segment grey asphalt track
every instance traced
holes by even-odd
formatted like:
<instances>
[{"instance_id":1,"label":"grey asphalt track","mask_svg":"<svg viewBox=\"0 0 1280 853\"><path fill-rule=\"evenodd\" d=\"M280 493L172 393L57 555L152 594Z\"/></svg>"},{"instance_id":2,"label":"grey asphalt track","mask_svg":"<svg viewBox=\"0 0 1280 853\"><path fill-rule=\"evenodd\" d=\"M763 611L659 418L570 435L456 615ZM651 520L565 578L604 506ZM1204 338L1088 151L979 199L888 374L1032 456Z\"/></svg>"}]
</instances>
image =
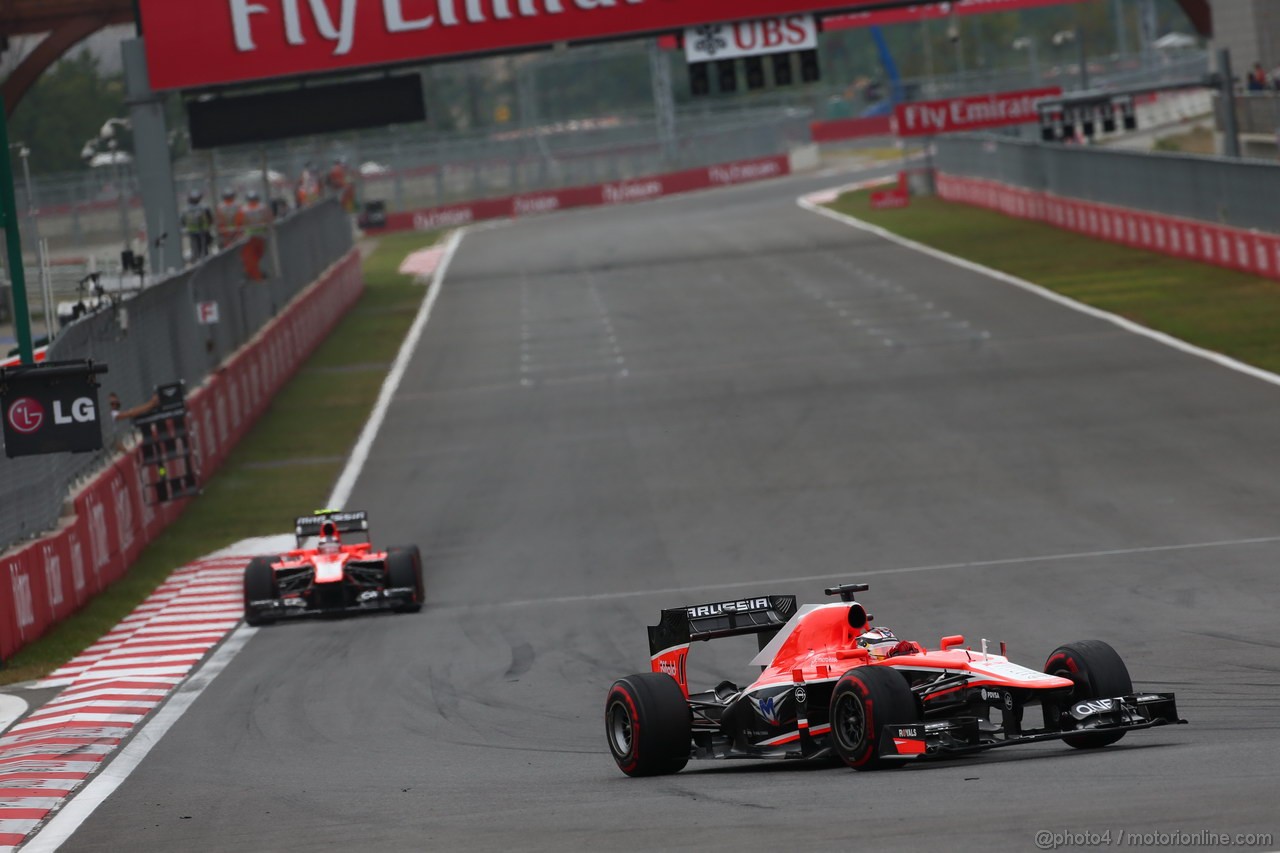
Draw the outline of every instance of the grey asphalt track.
<instances>
[{"instance_id":1,"label":"grey asphalt track","mask_svg":"<svg viewBox=\"0 0 1280 853\"><path fill-rule=\"evenodd\" d=\"M287 851L522 850L1035 849L1035 832L1280 832L1280 631L1280 482L1276 474L1280 389L796 208L794 196L820 183L811 178L520 222L468 235L351 503L370 510L379 542L422 544L431 604L422 614L288 624L261 630L119 790L83 826L63 850ZM1100 637L1121 650L1140 688L1173 690L1192 725L1132 734L1115 747L1088 754L1050 743L876 775L782 763L695 763L676 777L631 781L616 770L604 746L602 697L613 678L648 668L645 630L662 608L760 592L822 599L817 577L868 581L875 621L932 644L950 632L1007 641L1014 659L1037 668L1059 642ZM749 681L747 641L694 647L693 679Z\"/></svg>"}]
</instances>

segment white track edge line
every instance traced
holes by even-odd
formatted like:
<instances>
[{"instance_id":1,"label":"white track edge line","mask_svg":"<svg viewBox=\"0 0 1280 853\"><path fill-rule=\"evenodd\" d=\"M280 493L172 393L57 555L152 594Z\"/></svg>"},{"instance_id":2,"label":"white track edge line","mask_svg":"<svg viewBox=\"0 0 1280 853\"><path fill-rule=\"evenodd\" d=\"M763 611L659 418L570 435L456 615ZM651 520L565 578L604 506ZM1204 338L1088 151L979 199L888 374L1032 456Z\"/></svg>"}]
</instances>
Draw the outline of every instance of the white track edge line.
<instances>
[{"instance_id":1,"label":"white track edge line","mask_svg":"<svg viewBox=\"0 0 1280 853\"><path fill-rule=\"evenodd\" d=\"M59 812L22 847L24 853L52 853L60 848L92 813L123 783L167 732L197 700L204 690L259 630L242 625L227 640L212 657L183 684L153 718L139 729L126 746L82 790L75 794Z\"/></svg>"},{"instance_id":2,"label":"white track edge line","mask_svg":"<svg viewBox=\"0 0 1280 853\"><path fill-rule=\"evenodd\" d=\"M1108 322L1125 330L1270 384L1280 386L1280 375L1249 365L1230 357L1192 344L1167 334L1141 325L1116 314L1093 307L1026 280L954 255L899 235L878 226L814 203L804 196L797 199L797 204L803 209L842 223L945 262L1019 288L1076 311Z\"/></svg>"},{"instance_id":3,"label":"white track edge line","mask_svg":"<svg viewBox=\"0 0 1280 853\"><path fill-rule=\"evenodd\" d=\"M349 498L369 456L375 439L385 420L390 404L402 381L442 289L445 276L466 233L467 228L452 232L445 247L444 254L434 273L427 295L382 386L378 399L336 483L327 503L329 507L342 507Z\"/></svg>"}]
</instances>

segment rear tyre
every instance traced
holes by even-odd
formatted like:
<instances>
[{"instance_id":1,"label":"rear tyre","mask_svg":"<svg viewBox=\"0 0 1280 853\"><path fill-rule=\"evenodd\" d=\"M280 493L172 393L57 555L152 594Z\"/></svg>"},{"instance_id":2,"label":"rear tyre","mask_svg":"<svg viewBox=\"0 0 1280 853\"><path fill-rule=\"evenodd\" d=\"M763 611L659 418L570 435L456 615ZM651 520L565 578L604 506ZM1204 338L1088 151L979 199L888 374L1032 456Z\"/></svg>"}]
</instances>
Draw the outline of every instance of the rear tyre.
<instances>
[{"instance_id":1,"label":"rear tyre","mask_svg":"<svg viewBox=\"0 0 1280 853\"><path fill-rule=\"evenodd\" d=\"M273 557L257 557L252 559L246 568L244 577L245 621L250 626L259 626L269 624L275 621L275 616L256 613L249 608L249 601L278 599L279 595L272 566Z\"/></svg>"},{"instance_id":2,"label":"rear tyre","mask_svg":"<svg viewBox=\"0 0 1280 853\"><path fill-rule=\"evenodd\" d=\"M1048 674L1070 679L1075 685L1070 695L1069 704L1092 699L1117 697L1133 693L1132 681L1123 660L1109 644L1096 640L1085 640L1060 646L1048 658L1044 670ZM1092 749L1106 746L1121 740L1125 731L1070 735L1062 738L1068 745L1078 749Z\"/></svg>"},{"instance_id":3,"label":"rear tyre","mask_svg":"<svg viewBox=\"0 0 1280 853\"><path fill-rule=\"evenodd\" d=\"M881 759L879 751L883 727L889 724L909 724L921 721L919 706L905 678L890 666L860 666L846 672L833 689L830 707L831 735L836 752L847 765L858 770L875 770L901 765L902 761Z\"/></svg>"},{"instance_id":4,"label":"rear tyre","mask_svg":"<svg viewBox=\"0 0 1280 853\"><path fill-rule=\"evenodd\" d=\"M607 696L605 718L607 739L613 758L622 772L633 777L673 774L684 768L689 760L691 749L691 712L687 699L675 679L664 673L643 673L622 678L614 683Z\"/></svg>"},{"instance_id":5,"label":"rear tyre","mask_svg":"<svg viewBox=\"0 0 1280 853\"><path fill-rule=\"evenodd\" d=\"M420 551L417 546L389 547L386 565L386 587L391 588L410 588L414 589L412 602L399 604L393 608L395 612L404 612L409 613L418 612L422 609L424 597L424 589Z\"/></svg>"}]
</instances>

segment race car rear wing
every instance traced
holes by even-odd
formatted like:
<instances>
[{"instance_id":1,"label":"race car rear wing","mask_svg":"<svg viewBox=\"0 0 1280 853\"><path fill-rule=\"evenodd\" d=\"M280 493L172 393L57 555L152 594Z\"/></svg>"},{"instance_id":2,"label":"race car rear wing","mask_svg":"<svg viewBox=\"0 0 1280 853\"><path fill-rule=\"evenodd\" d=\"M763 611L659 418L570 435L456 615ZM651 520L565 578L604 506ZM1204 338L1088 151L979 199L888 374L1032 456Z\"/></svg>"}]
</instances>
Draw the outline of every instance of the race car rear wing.
<instances>
[{"instance_id":1,"label":"race car rear wing","mask_svg":"<svg viewBox=\"0 0 1280 853\"><path fill-rule=\"evenodd\" d=\"M702 641L749 634L759 634L762 648L780 630L797 610L796 596L761 596L752 598L662 610L660 624L648 628L651 654L657 654L664 649L694 641Z\"/></svg>"},{"instance_id":2,"label":"race car rear wing","mask_svg":"<svg viewBox=\"0 0 1280 853\"><path fill-rule=\"evenodd\" d=\"M759 648L764 648L797 611L796 596L761 596L751 598L663 610L659 624L648 627L652 671L666 673L675 679L685 695L689 696L686 661L690 643L741 635L757 634Z\"/></svg>"},{"instance_id":3,"label":"race car rear wing","mask_svg":"<svg viewBox=\"0 0 1280 853\"><path fill-rule=\"evenodd\" d=\"M365 510L364 511L336 512L300 517L295 520L295 533L300 543L305 537L319 536L324 523L333 523L337 528L339 534L360 533L369 533L368 514Z\"/></svg>"}]
</instances>

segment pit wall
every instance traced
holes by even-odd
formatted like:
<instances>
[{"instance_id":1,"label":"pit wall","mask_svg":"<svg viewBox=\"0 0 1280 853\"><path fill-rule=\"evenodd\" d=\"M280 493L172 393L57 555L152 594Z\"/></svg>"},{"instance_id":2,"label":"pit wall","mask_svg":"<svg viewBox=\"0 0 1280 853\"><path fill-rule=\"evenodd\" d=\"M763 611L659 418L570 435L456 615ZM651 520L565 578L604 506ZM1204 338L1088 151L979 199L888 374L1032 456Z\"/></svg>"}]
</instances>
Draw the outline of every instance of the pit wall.
<instances>
[{"instance_id":1,"label":"pit wall","mask_svg":"<svg viewBox=\"0 0 1280 853\"><path fill-rule=\"evenodd\" d=\"M69 500L73 510L56 531L0 555L0 661L5 660L67 618L126 573L151 541L184 511L187 500L154 507L144 499L140 467L135 452L121 455ZM354 250L300 293L248 343L227 359L210 378L188 397L188 421L203 480L212 475L270 404L275 394L284 386L361 295L364 287L359 252Z\"/></svg>"},{"instance_id":2,"label":"pit wall","mask_svg":"<svg viewBox=\"0 0 1280 853\"><path fill-rule=\"evenodd\" d=\"M937 195L945 200L984 208L1022 219L1038 221L1098 239L1171 256L1236 270L1268 278L1280 279L1280 235L1060 196L987 179L954 176L939 172L936 176Z\"/></svg>"},{"instance_id":3,"label":"pit wall","mask_svg":"<svg viewBox=\"0 0 1280 853\"><path fill-rule=\"evenodd\" d=\"M655 175L622 181L467 202L440 207L390 214L383 229L365 229L371 234L412 230L426 231L449 227L457 227L484 220L515 218L576 208L614 205L655 199L671 195L753 182L786 176L817 163L811 152L803 148L792 154L736 161L713 166Z\"/></svg>"}]
</instances>

